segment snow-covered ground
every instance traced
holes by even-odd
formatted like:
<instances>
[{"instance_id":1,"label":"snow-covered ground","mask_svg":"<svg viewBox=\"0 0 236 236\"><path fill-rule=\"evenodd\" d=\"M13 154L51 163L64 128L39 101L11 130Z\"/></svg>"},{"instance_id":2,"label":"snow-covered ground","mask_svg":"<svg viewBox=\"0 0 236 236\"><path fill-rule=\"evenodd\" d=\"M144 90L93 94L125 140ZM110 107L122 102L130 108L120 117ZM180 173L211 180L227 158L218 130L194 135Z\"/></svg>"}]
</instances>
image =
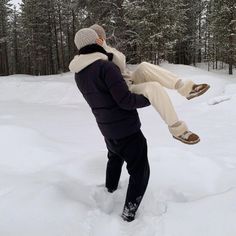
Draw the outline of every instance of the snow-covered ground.
<instances>
[{"instance_id":1,"label":"snow-covered ground","mask_svg":"<svg viewBox=\"0 0 236 236\"><path fill-rule=\"evenodd\" d=\"M36 77L24 75L18 75L0 78L0 236L7 236L170 236L236 236L236 148L235 144L236 136L236 77L209 72L189 66L164 64L163 66L185 79L191 79L197 82L208 82L212 88L204 95L189 102L174 91L168 91L181 119L186 121L190 129L200 135L202 142L193 146L182 144L172 138L163 122L151 106L139 110L143 132L148 140L151 175L147 191L134 222L130 223L123 222L120 218L127 186L128 176L124 167L119 189L113 194L107 194L103 188L106 162L106 150L103 139L88 106L78 91L71 73L60 75Z\"/></svg>"}]
</instances>

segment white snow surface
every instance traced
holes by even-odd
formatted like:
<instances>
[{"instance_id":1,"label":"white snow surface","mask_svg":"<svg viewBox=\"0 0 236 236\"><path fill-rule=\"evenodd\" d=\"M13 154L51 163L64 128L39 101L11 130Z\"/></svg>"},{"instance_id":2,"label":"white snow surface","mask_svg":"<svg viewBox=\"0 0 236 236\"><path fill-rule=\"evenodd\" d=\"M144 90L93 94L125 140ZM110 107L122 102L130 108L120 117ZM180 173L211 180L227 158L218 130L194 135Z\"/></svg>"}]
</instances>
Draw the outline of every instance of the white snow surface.
<instances>
[{"instance_id":1,"label":"white snow surface","mask_svg":"<svg viewBox=\"0 0 236 236\"><path fill-rule=\"evenodd\" d=\"M212 86L205 95L188 101L174 91L168 91L180 118L186 122L191 130L199 134L202 140L199 144L191 146L183 144L172 138L157 112L150 106L139 110L143 132L148 140L151 175L146 194L139 209L136 220L130 223L123 222L120 217L125 197L128 181L128 175L124 165L119 188L114 194L108 194L104 188L104 184L107 153L103 140L89 107L76 87L73 73L67 73L60 75L35 77L26 75L16 75L0 78L0 236L7 236L140 236L236 236L236 145L236 77L205 71L191 66L165 64L161 65L185 79L191 79L197 83L206 82Z\"/></svg>"}]
</instances>

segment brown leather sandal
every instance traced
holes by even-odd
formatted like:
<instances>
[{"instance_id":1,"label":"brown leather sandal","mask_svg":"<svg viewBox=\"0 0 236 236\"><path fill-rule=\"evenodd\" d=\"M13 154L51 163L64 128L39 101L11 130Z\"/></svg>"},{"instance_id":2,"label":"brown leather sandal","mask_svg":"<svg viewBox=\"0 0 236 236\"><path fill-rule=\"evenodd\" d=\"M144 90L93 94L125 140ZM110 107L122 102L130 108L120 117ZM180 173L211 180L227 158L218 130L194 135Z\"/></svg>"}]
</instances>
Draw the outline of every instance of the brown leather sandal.
<instances>
[{"instance_id":1,"label":"brown leather sandal","mask_svg":"<svg viewBox=\"0 0 236 236\"><path fill-rule=\"evenodd\" d=\"M172 136L176 139L186 144L195 144L199 142L200 140L199 136L195 134L190 131L185 131L182 135L176 136Z\"/></svg>"},{"instance_id":2,"label":"brown leather sandal","mask_svg":"<svg viewBox=\"0 0 236 236\"><path fill-rule=\"evenodd\" d=\"M192 89L189 94L186 98L189 100L195 97L197 97L205 93L210 87L210 85L206 84L197 84L193 85Z\"/></svg>"}]
</instances>

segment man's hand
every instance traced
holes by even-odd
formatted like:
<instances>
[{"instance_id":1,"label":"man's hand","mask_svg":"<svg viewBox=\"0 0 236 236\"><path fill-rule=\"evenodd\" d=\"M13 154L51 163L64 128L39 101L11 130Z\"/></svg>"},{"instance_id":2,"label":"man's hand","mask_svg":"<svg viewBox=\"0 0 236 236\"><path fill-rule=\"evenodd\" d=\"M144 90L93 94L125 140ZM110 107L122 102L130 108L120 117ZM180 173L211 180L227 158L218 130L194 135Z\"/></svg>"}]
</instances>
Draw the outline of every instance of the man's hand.
<instances>
[{"instance_id":1,"label":"man's hand","mask_svg":"<svg viewBox=\"0 0 236 236\"><path fill-rule=\"evenodd\" d=\"M96 41L96 42L99 46L103 46L103 44L104 40L100 38L99 37Z\"/></svg>"}]
</instances>

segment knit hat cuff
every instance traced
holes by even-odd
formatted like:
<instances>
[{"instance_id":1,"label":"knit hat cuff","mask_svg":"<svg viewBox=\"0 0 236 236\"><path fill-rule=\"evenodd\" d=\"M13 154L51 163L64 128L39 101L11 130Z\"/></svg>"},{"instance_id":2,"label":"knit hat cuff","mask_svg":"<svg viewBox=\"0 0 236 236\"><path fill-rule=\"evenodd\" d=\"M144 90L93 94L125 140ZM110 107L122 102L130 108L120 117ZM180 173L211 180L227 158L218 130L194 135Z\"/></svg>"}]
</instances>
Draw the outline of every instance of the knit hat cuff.
<instances>
[{"instance_id":1,"label":"knit hat cuff","mask_svg":"<svg viewBox=\"0 0 236 236\"><path fill-rule=\"evenodd\" d=\"M185 82L184 80L184 85L178 89L177 90L182 96L187 97L192 89L192 88L194 84L195 83L190 80L186 80Z\"/></svg>"}]
</instances>

